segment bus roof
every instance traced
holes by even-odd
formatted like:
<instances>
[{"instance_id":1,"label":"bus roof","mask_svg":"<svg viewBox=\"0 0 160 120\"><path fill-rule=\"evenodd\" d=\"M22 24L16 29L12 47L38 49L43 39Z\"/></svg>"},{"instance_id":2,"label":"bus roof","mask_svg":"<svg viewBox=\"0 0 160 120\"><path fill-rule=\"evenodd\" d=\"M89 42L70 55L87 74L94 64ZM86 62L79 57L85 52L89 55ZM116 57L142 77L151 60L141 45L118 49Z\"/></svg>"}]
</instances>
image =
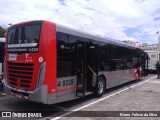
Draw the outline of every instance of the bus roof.
<instances>
[{"instance_id":1,"label":"bus roof","mask_svg":"<svg viewBox=\"0 0 160 120\"><path fill-rule=\"evenodd\" d=\"M5 38L0 38L0 42L5 42Z\"/></svg>"},{"instance_id":2,"label":"bus roof","mask_svg":"<svg viewBox=\"0 0 160 120\"><path fill-rule=\"evenodd\" d=\"M60 32L63 32L68 34L72 34L73 35L82 37L95 40L95 41L99 41L107 43L115 44L116 45L126 47L135 48L137 47L133 46L132 46L123 42L119 40L116 40L111 38L98 36L99 35L95 35L88 33L83 32L75 29L64 26L56 23L56 30ZM139 49L141 48L136 48L138 49Z\"/></svg>"},{"instance_id":3,"label":"bus roof","mask_svg":"<svg viewBox=\"0 0 160 120\"><path fill-rule=\"evenodd\" d=\"M56 25L56 30L60 32L64 32L64 33L73 35L85 38L91 39L97 41L101 41L101 42L113 44L119 46L130 48L134 49L138 49L143 50L140 48L136 48L136 47L123 42L119 40L111 39L113 38L104 37L88 33L84 32L68 27L49 21L45 20L35 20L33 21L28 21L19 23L11 26L10 28L14 26L15 26L27 23L39 21L53 23Z\"/></svg>"}]
</instances>

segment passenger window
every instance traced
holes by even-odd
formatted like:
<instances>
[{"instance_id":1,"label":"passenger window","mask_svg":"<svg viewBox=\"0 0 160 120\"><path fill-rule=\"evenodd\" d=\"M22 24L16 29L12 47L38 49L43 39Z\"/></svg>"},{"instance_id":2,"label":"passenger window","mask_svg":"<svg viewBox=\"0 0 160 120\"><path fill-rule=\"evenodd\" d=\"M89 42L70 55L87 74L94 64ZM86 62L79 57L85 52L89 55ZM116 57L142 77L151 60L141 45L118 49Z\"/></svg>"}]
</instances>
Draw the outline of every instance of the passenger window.
<instances>
[{"instance_id":1,"label":"passenger window","mask_svg":"<svg viewBox=\"0 0 160 120\"><path fill-rule=\"evenodd\" d=\"M58 66L57 76L60 77L72 76L76 74L76 49L75 44L76 46L74 39L72 39L73 37L69 35L62 33L57 33L57 52L58 50L57 57L58 55L57 60L57 68Z\"/></svg>"}]
</instances>

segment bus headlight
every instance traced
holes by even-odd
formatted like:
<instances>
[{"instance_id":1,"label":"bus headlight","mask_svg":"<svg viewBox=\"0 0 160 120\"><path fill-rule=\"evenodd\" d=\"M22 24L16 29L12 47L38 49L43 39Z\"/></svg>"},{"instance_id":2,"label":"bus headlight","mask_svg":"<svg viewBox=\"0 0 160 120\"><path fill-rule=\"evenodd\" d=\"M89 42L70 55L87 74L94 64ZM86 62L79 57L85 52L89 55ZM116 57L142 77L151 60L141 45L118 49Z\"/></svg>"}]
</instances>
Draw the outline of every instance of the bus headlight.
<instances>
[{"instance_id":1,"label":"bus headlight","mask_svg":"<svg viewBox=\"0 0 160 120\"><path fill-rule=\"evenodd\" d=\"M36 87L38 87L42 85L44 78L45 72L46 62L44 62L40 67L37 81Z\"/></svg>"}]
</instances>

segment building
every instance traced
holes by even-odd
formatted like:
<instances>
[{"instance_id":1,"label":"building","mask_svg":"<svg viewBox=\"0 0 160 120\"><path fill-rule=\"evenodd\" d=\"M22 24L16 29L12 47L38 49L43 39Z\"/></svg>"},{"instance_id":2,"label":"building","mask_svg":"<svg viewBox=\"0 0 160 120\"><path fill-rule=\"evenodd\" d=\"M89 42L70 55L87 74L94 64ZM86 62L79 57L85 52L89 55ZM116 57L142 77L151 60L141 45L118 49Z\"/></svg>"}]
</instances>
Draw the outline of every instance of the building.
<instances>
[{"instance_id":1,"label":"building","mask_svg":"<svg viewBox=\"0 0 160 120\"><path fill-rule=\"evenodd\" d=\"M145 51L149 50L150 51L160 51L160 36L158 36L158 43L157 44L153 44L149 45L147 43L143 43L142 46L138 46Z\"/></svg>"},{"instance_id":2,"label":"building","mask_svg":"<svg viewBox=\"0 0 160 120\"><path fill-rule=\"evenodd\" d=\"M129 40L124 40L121 42L123 42L130 45L135 46L136 46L136 42Z\"/></svg>"},{"instance_id":3,"label":"building","mask_svg":"<svg viewBox=\"0 0 160 120\"><path fill-rule=\"evenodd\" d=\"M157 44L153 44L149 45L147 43L143 43L142 46L138 46L145 51L148 55L149 59L148 57L148 70L151 71L156 71L156 64L158 60L159 62L160 58L160 36L158 36L158 43Z\"/></svg>"}]
</instances>

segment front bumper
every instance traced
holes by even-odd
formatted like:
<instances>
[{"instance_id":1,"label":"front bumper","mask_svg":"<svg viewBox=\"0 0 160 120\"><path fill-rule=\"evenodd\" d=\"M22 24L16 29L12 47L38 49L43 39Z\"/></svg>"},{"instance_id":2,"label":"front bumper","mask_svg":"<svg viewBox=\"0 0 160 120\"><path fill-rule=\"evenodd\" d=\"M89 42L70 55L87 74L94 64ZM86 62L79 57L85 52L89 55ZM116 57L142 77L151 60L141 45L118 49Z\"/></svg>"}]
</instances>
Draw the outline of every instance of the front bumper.
<instances>
[{"instance_id":1,"label":"front bumper","mask_svg":"<svg viewBox=\"0 0 160 120\"><path fill-rule=\"evenodd\" d=\"M4 82L4 89L5 93L9 94L10 95L14 96L21 99L26 99L32 101L41 103L46 104L48 104L48 89L47 85L43 85L37 88L33 91L30 91L18 90L9 86L7 86Z\"/></svg>"}]
</instances>

